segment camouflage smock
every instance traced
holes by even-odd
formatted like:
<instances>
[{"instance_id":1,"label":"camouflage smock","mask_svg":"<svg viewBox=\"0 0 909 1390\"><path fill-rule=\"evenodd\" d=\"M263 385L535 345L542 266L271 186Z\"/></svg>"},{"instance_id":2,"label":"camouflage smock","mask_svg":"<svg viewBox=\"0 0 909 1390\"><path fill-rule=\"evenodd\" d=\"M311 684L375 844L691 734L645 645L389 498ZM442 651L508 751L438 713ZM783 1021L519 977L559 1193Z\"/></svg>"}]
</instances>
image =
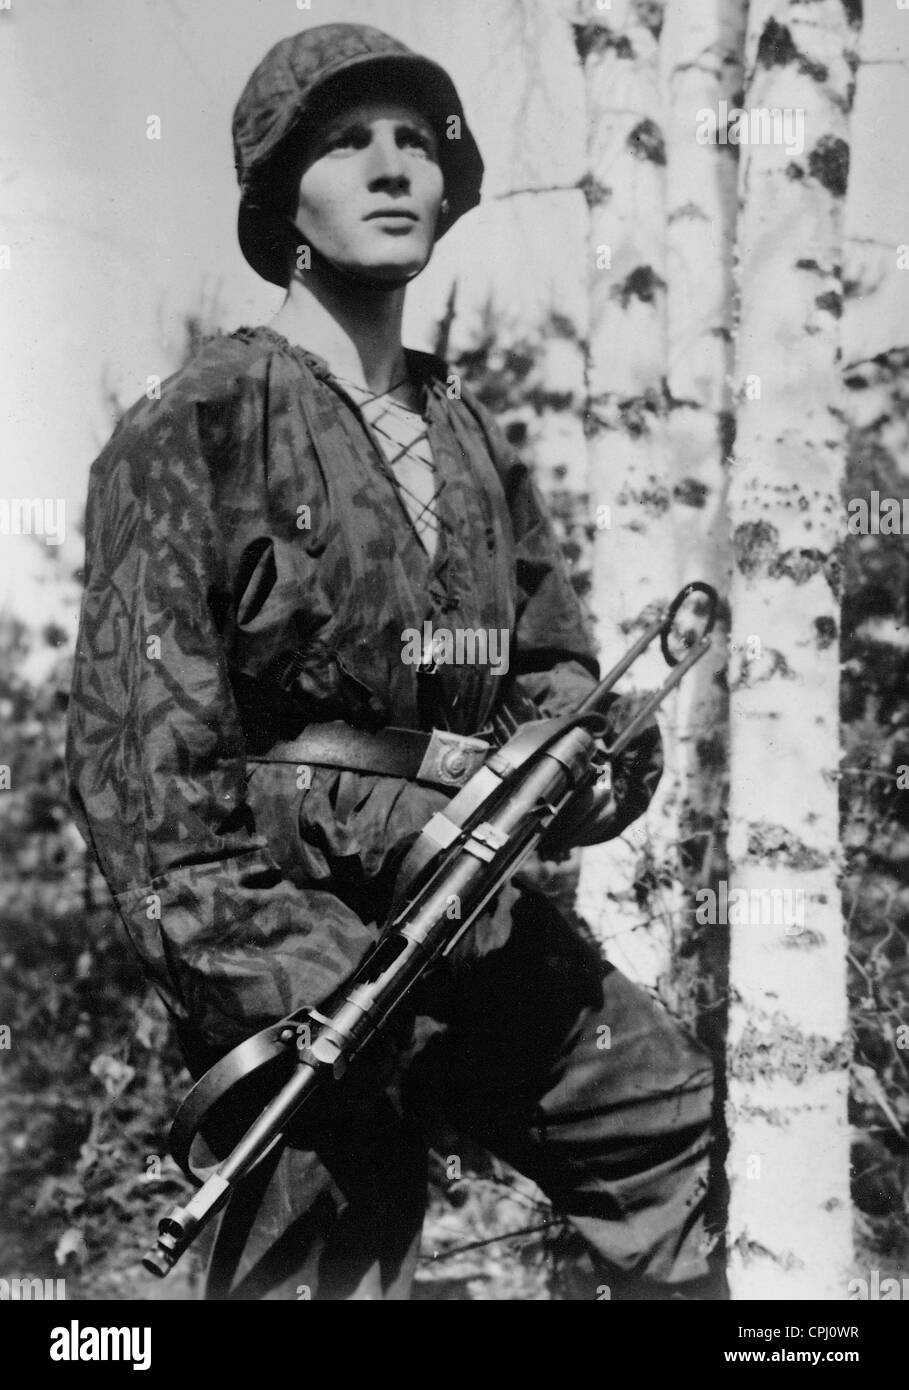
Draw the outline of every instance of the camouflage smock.
<instances>
[{"instance_id":1,"label":"camouflage smock","mask_svg":"<svg viewBox=\"0 0 909 1390\"><path fill-rule=\"evenodd\" d=\"M101 867L131 940L176 1018L215 1044L230 1044L303 1004L319 1004L352 969L376 937L388 899L390 858L448 798L445 792L396 778L317 768L307 789L293 765L246 764L246 752L297 734L308 721L344 720L362 728L421 727L414 666L402 662L402 632L429 620L449 628L508 629L511 673L552 714L576 703L598 673L589 638L537 490L488 413L464 389L456 400L445 362L409 351L442 487L439 553L430 564L358 411L321 359L263 327L214 339L162 387L160 399L141 401L127 413L91 470L86 523L86 579L70 708L68 768L76 818ZM440 671L453 730L473 734L486 722L504 681L485 666L460 664Z\"/></svg>"}]
</instances>

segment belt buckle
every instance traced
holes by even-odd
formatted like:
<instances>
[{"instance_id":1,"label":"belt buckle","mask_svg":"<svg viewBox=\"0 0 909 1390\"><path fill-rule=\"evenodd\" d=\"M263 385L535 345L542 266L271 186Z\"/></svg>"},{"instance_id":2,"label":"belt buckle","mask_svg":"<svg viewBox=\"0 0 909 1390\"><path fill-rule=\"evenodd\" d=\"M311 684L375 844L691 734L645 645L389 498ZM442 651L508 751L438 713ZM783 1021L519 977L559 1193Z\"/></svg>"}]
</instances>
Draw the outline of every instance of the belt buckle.
<instances>
[{"instance_id":1,"label":"belt buckle","mask_svg":"<svg viewBox=\"0 0 909 1390\"><path fill-rule=\"evenodd\" d=\"M440 729L433 729L415 780L462 787L479 768L492 750L488 743L475 737L460 735Z\"/></svg>"}]
</instances>

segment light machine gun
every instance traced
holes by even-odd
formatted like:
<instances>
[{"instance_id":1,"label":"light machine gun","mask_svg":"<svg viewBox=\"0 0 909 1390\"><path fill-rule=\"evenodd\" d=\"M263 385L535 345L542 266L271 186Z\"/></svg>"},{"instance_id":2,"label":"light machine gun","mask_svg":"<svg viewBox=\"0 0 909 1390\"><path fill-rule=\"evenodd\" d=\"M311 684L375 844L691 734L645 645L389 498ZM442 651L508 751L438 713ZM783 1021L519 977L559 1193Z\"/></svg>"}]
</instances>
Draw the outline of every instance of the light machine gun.
<instances>
[{"instance_id":1,"label":"light machine gun","mask_svg":"<svg viewBox=\"0 0 909 1390\"><path fill-rule=\"evenodd\" d=\"M377 943L324 1011L303 1008L234 1048L198 1080L178 1111L169 1137L173 1156L199 1189L185 1206L177 1206L159 1222L157 1244L142 1260L147 1269L163 1278L244 1177L283 1141L290 1121L318 1089L337 1084L353 1060L376 1035L431 964L448 954L501 888L535 850L554 821L620 755L673 688L708 650L719 599L714 588L696 581L682 589L662 616L655 620L571 715L526 722L490 756L447 806L432 816L403 861L389 918ZM604 749L597 749L597 739L607 735L603 708L620 678L657 637L671 673ZM213 1164L201 1131L218 1111L243 1113L238 1101L254 1097L257 1109L263 1094L272 1095L223 1161ZM678 614L692 595L703 596L697 616L700 632L677 634ZM674 638L685 655L676 656L670 646Z\"/></svg>"}]
</instances>

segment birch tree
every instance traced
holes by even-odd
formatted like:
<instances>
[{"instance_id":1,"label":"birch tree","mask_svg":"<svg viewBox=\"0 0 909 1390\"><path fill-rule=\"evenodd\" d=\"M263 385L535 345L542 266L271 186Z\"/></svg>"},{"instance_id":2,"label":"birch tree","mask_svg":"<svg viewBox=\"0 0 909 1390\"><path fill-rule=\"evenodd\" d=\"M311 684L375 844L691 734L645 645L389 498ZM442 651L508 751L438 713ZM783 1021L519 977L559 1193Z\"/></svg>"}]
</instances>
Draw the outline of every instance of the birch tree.
<instances>
[{"instance_id":1,"label":"birch tree","mask_svg":"<svg viewBox=\"0 0 909 1390\"><path fill-rule=\"evenodd\" d=\"M730 1282L735 1299L845 1298L850 1248L847 1012L844 938L838 883L838 717L840 485L845 461L840 371L842 224L849 163L848 116L852 97L856 7L833 0L751 0L747 30L744 110L803 113L805 139L742 144L739 181L738 272L740 307L736 354L737 428L729 507L733 549L730 792L729 846L731 887L749 894L748 903L729 909L731 1007L728 1045ZM768 889L787 895L791 911L771 922Z\"/></svg>"},{"instance_id":2,"label":"birch tree","mask_svg":"<svg viewBox=\"0 0 909 1390\"><path fill-rule=\"evenodd\" d=\"M617 0L607 9L589 2L580 8L573 28L585 84L588 137L585 189L589 211L588 469L596 539L593 561L593 607L598 619L602 664L609 665L674 593L676 576L669 511L663 385L665 362L665 143L660 121L659 42L663 7L634 0ZM670 958L668 925L640 902L642 830L635 830L611 846L582 856L578 908L606 940L612 960L636 979L654 986L666 977ZM638 689L652 688L662 677L656 653L639 663L629 681Z\"/></svg>"},{"instance_id":3,"label":"birch tree","mask_svg":"<svg viewBox=\"0 0 909 1390\"><path fill-rule=\"evenodd\" d=\"M727 593L730 561L727 513L728 463L735 421L730 383L733 358L733 269L737 211L737 147L698 137L705 112L718 111L721 100L732 106L741 87L746 0L730 0L722 6L705 6L697 0L674 0L667 7L660 43L667 161L666 261L667 265L667 458L672 497L672 528L680 584L700 577ZM725 870L725 840L723 834L728 784L728 700L724 684L728 633L723 610L709 655L694 669L660 719L672 731L672 863L691 904L693 890L715 881ZM714 933L700 942L687 940L692 913L682 911L673 933L671 987L665 991L686 1016L702 1002L715 1029L723 1021L715 999L724 992L725 954ZM708 986L707 975L721 976Z\"/></svg>"}]
</instances>

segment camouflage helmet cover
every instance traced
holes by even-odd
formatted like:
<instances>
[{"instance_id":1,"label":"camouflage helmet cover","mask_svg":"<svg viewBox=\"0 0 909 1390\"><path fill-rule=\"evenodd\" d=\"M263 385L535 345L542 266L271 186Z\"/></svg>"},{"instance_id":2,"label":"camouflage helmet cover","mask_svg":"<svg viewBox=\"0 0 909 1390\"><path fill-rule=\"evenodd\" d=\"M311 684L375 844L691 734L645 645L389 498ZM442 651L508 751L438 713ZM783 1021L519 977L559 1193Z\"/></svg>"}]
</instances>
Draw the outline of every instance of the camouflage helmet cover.
<instances>
[{"instance_id":1,"label":"camouflage helmet cover","mask_svg":"<svg viewBox=\"0 0 909 1390\"><path fill-rule=\"evenodd\" d=\"M261 276L283 287L287 282L287 217L293 214L294 153L321 117L326 98L374 91L377 82L422 110L437 132L447 203L436 236L442 236L459 217L479 203L483 163L452 80L439 64L412 51L398 40L370 26L336 23L313 27L275 44L250 76L235 109L232 128L236 171L242 192L237 230L244 257Z\"/></svg>"}]
</instances>

